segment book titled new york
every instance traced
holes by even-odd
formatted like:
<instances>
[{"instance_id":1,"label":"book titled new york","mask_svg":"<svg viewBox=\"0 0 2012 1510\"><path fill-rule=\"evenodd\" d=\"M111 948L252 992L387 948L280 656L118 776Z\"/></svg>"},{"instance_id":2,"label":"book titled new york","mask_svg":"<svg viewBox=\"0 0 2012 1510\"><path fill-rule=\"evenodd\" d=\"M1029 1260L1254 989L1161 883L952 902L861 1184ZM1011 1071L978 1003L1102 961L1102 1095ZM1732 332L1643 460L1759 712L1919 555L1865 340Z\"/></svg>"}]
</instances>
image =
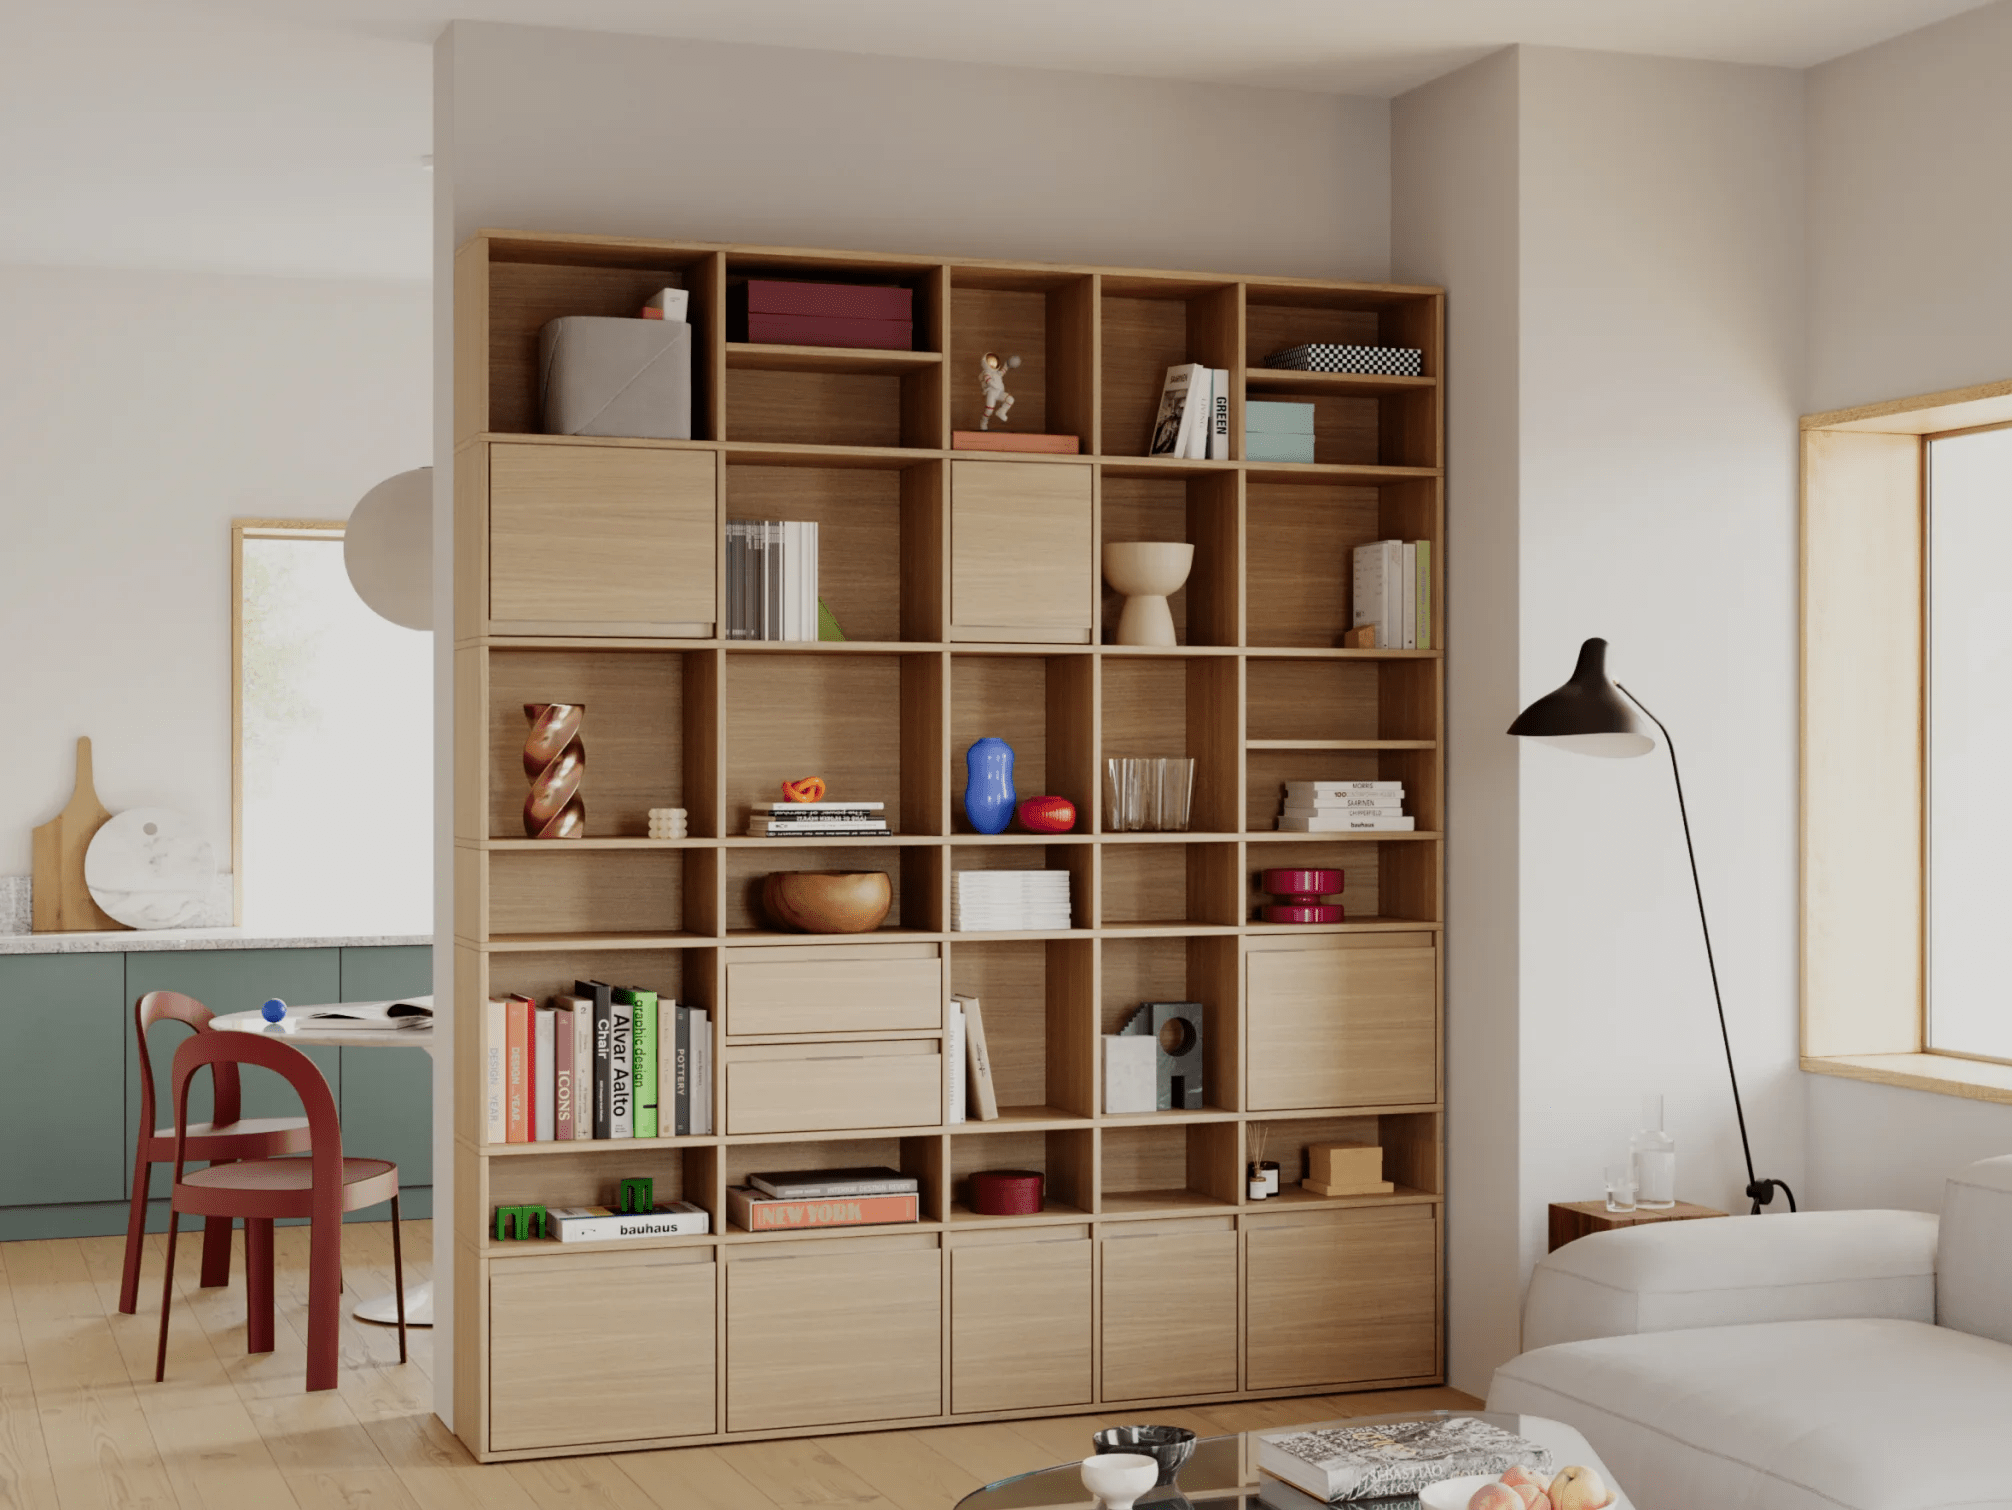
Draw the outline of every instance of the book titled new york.
<instances>
[{"instance_id":1,"label":"book titled new york","mask_svg":"<svg viewBox=\"0 0 2012 1510\"><path fill-rule=\"evenodd\" d=\"M730 1220L744 1230L753 1232L910 1223L919 1220L919 1193L872 1195L819 1200L780 1200L771 1198L748 1186L730 1186L727 1193Z\"/></svg>"},{"instance_id":2,"label":"book titled new york","mask_svg":"<svg viewBox=\"0 0 2012 1510\"><path fill-rule=\"evenodd\" d=\"M751 1174L747 1183L764 1194L775 1199L808 1199L913 1193L919 1190L919 1179L885 1165Z\"/></svg>"},{"instance_id":3,"label":"book titled new york","mask_svg":"<svg viewBox=\"0 0 2012 1510\"><path fill-rule=\"evenodd\" d=\"M632 1090L631 1137L653 1138L659 1135L658 1121L659 1093L657 1061L658 1051L658 999L655 993L637 989L619 989L614 993L616 1002L629 1006L631 1021L631 1082Z\"/></svg>"},{"instance_id":4,"label":"book titled new york","mask_svg":"<svg viewBox=\"0 0 2012 1510\"><path fill-rule=\"evenodd\" d=\"M622 1214L604 1206L548 1208L548 1222L560 1242L569 1243L634 1238L708 1234L709 1214L702 1208L684 1200L654 1206L650 1212Z\"/></svg>"},{"instance_id":5,"label":"book titled new york","mask_svg":"<svg viewBox=\"0 0 2012 1510\"><path fill-rule=\"evenodd\" d=\"M1552 1461L1547 1449L1475 1416L1453 1416L1378 1425L1339 1425L1258 1435L1258 1467L1325 1502L1370 1500L1411 1494L1440 1480L1478 1474L1498 1475L1519 1464L1548 1475Z\"/></svg>"},{"instance_id":6,"label":"book titled new york","mask_svg":"<svg viewBox=\"0 0 2012 1510\"><path fill-rule=\"evenodd\" d=\"M593 1139L613 1138L611 1095L612 1081L612 988L605 982L580 980L575 983L575 994L590 1001L593 1046L592 1063L591 1127Z\"/></svg>"}]
</instances>

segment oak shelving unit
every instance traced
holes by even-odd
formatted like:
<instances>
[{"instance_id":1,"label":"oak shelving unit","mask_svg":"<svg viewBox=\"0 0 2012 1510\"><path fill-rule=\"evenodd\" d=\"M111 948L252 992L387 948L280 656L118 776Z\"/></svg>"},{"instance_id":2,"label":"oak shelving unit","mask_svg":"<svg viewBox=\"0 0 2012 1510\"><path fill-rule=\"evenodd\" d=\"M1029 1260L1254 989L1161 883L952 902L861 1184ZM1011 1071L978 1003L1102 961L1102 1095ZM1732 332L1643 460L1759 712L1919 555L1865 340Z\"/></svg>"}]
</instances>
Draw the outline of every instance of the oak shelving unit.
<instances>
[{"instance_id":1,"label":"oak shelving unit","mask_svg":"<svg viewBox=\"0 0 2012 1510\"><path fill-rule=\"evenodd\" d=\"M1434 646L1444 646L1442 296L1437 289L485 231L461 248L456 264L456 1433L484 1460L1440 1382L1443 1377L1442 651L1345 650L1353 546L1393 535L1434 542ZM589 975L709 1007L718 1029L712 1136L497 1146L479 1140L475 1009L490 994L554 995ZM538 329L561 314L629 315L664 285L691 290L695 440L550 437L536 431ZM727 285L749 275L906 284L914 291L916 351L885 352L727 343ZM722 640L724 519L817 519L823 596L851 639L836 644ZM1244 395L1289 396L1316 404L1316 462L1179 461L1143 455L1165 366L1190 359L1232 371L1232 453L1241 457ZM920 1177L923 1221L911 1227L750 1235L727 1223L724 1189L761 1168L891 1163ZM1150 999L1203 1003L1206 1086L1200 1111L1102 1115L1098 1039ZM710 1235L612 1244L493 1241L495 1205L598 1203L629 1174L712 1212ZM802 963L856 982L921 962L938 1004L899 1028L743 1015L734 983ZM523 702L585 703L587 839L553 844L521 836ZM842 939L774 932L754 900L763 874L793 868L884 869L896 893L886 927ZM1181 644L1165 651L1105 644L1119 607L1097 570L1103 540L1192 541L1195 570L1171 605ZM949 933L951 873L966 868L1068 869L1072 926L1050 934ZM1015 745L1019 791L1067 795L1083 816L1070 835L974 834L962 814L963 748L986 733ZM1366 836L1273 833L1281 780L1402 778L1419 832ZM1198 762L1191 832L1106 834L1099 776L1106 755L1188 755ZM814 771L840 796L887 801L891 835L797 844L742 838L749 804ZM1261 1146L1292 1184L1307 1143L1379 1141L1393 1195L1247 1201L1240 1172ZM942 1004L955 991L983 999L1002 1111L998 1121L945 1125ZM978 354L1018 352L1011 430L1076 433L1079 457L950 451L951 431L976 427ZM1258 870L1280 864L1345 868L1347 922L1304 928L1256 923ZM1422 347L1423 378L1269 372L1264 354L1306 340ZM970 1173L1004 1166L1045 1172L1047 1208L1025 1218L978 1217L965 1200ZM895 1090L847 1098L846 1062L937 1075L935 1106ZM648 840L649 807L688 809L690 839Z\"/></svg>"}]
</instances>

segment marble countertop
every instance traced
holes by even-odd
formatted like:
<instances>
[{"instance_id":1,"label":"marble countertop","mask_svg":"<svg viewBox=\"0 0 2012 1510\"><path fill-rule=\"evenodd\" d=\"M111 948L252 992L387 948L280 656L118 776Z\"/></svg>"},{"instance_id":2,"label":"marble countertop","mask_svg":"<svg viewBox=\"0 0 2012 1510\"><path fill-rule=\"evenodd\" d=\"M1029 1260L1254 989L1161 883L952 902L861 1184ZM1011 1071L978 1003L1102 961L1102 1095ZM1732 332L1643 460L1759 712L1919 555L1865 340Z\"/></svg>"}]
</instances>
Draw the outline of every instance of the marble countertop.
<instances>
[{"instance_id":1,"label":"marble countertop","mask_svg":"<svg viewBox=\"0 0 2012 1510\"><path fill-rule=\"evenodd\" d=\"M436 941L433 935L292 936L261 934L238 928L197 928L189 929L127 930L63 933L0 935L0 955L66 953L185 951L345 947L430 946Z\"/></svg>"}]
</instances>

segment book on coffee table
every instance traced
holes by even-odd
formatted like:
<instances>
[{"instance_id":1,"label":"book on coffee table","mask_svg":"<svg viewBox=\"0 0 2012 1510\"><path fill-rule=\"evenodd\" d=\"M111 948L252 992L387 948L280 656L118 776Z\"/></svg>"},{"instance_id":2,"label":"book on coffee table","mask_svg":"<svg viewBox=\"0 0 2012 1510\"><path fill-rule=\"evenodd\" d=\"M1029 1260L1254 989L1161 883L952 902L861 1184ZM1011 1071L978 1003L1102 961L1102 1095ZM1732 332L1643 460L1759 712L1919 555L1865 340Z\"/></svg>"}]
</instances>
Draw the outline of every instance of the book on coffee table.
<instances>
[{"instance_id":1,"label":"book on coffee table","mask_svg":"<svg viewBox=\"0 0 2012 1510\"><path fill-rule=\"evenodd\" d=\"M1372 1425L1325 1427L1293 1432L1259 1434L1258 1467L1323 1502L1378 1500L1410 1494L1441 1480L1475 1474L1501 1474L1519 1463L1548 1476L1552 1460L1546 1448L1475 1417L1454 1416Z\"/></svg>"}]
</instances>

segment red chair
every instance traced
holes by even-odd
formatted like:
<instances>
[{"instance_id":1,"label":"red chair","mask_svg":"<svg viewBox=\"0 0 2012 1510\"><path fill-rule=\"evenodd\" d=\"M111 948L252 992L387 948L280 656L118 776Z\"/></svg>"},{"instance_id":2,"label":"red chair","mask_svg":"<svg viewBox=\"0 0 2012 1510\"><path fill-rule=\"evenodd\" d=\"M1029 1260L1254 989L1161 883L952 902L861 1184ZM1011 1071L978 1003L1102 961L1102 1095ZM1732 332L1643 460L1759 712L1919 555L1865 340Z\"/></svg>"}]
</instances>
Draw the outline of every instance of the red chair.
<instances>
[{"instance_id":1,"label":"red chair","mask_svg":"<svg viewBox=\"0 0 2012 1510\"><path fill-rule=\"evenodd\" d=\"M201 1035L209 1032L213 1014L195 999L170 991L153 991L138 997L135 1012L140 1078L140 1128L134 1156L133 1183L119 1309L128 1315L136 1312L151 1167L156 1163L172 1163L176 1156L175 1127L155 1128L156 1097L147 1039L149 1026L164 1019L184 1022ZM193 1124L187 1130L187 1158L215 1164L301 1152L309 1146L308 1121L303 1117L241 1118L240 1076L234 1063L215 1069L212 1121ZM200 1283L206 1288L229 1283L232 1222L220 1217L206 1221Z\"/></svg>"},{"instance_id":2,"label":"red chair","mask_svg":"<svg viewBox=\"0 0 2012 1510\"><path fill-rule=\"evenodd\" d=\"M275 1219L307 1217L311 1223L306 1388L311 1391L337 1388L340 1313L342 1213L390 1200L400 1361L407 1361L397 1166L389 1161L343 1157L339 1117L325 1078L304 1053L276 1039L240 1032L206 1032L187 1039L178 1047L173 1061L171 1093L175 1111L175 1155L156 1380L164 1378L179 1213L246 1221L248 1353L269 1352L273 1347L273 1226ZM220 1164L184 1175L189 1133L187 1111L190 1084L196 1072L208 1064L217 1080L243 1063L263 1066L283 1076L298 1094L307 1118L311 1146L304 1156Z\"/></svg>"}]
</instances>

